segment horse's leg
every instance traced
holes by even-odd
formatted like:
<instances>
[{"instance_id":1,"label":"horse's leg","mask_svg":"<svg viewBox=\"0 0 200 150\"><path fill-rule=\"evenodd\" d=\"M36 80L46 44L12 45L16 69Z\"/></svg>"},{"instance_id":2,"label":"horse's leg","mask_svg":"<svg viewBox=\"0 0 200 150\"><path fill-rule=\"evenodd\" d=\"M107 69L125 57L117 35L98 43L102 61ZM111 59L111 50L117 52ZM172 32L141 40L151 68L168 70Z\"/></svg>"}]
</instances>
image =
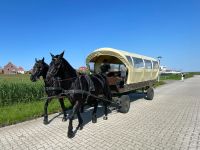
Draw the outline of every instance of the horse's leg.
<instances>
[{"instance_id":1,"label":"horse's leg","mask_svg":"<svg viewBox=\"0 0 200 150\"><path fill-rule=\"evenodd\" d=\"M77 112L79 108L78 107L79 103L77 100L75 104L73 107L72 112L69 117L69 121L68 132L68 137L70 138L74 137L73 126L73 121L75 113L77 113Z\"/></svg>"},{"instance_id":2,"label":"horse's leg","mask_svg":"<svg viewBox=\"0 0 200 150\"><path fill-rule=\"evenodd\" d=\"M82 118L79 110L77 110L77 115L79 123L77 127L77 129L78 129L82 130L83 128L83 119Z\"/></svg>"},{"instance_id":3,"label":"horse's leg","mask_svg":"<svg viewBox=\"0 0 200 150\"><path fill-rule=\"evenodd\" d=\"M94 104L94 107L92 115L92 123L96 123L97 122L97 118L96 114L98 105L98 101L96 100Z\"/></svg>"},{"instance_id":4,"label":"horse's leg","mask_svg":"<svg viewBox=\"0 0 200 150\"><path fill-rule=\"evenodd\" d=\"M106 86L104 88L104 94L107 100L108 100L112 101L112 97L110 89L106 80ZM111 104L107 101L103 101L104 107L104 115L106 115L102 118L105 120L109 119L108 118L107 116L108 112L108 105Z\"/></svg>"},{"instance_id":5,"label":"horse's leg","mask_svg":"<svg viewBox=\"0 0 200 150\"><path fill-rule=\"evenodd\" d=\"M51 99L47 98L44 105L44 117L43 124L46 124L44 125L48 124L48 111L47 113L48 105L50 100Z\"/></svg>"},{"instance_id":6,"label":"horse's leg","mask_svg":"<svg viewBox=\"0 0 200 150\"><path fill-rule=\"evenodd\" d=\"M82 105L80 111L82 114L84 111L84 105Z\"/></svg>"},{"instance_id":7,"label":"horse's leg","mask_svg":"<svg viewBox=\"0 0 200 150\"><path fill-rule=\"evenodd\" d=\"M64 103L64 98L59 98L59 101L62 109L63 115L62 121L67 121L67 117L66 110Z\"/></svg>"},{"instance_id":8,"label":"horse's leg","mask_svg":"<svg viewBox=\"0 0 200 150\"><path fill-rule=\"evenodd\" d=\"M103 102L104 108L104 115L103 119L106 120L108 119L107 115L108 113L107 102Z\"/></svg>"}]
</instances>

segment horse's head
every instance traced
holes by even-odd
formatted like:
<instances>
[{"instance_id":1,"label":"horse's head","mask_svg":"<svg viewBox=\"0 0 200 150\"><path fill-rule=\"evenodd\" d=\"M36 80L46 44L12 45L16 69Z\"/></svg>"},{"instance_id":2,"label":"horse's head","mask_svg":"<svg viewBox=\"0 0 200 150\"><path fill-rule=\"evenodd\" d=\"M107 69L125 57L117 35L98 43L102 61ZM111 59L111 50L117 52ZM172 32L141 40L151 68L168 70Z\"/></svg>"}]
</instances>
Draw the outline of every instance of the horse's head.
<instances>
[{"instance_id":1,"label":"horse's head","mask_svg":"<svg viewBox=\"0 0 200 150\"><path fill-rule=\"evenodd\" d=\"M44 61L44 57L42 60L39 60L35 59L35 63L32 70L30 78L31 81L34 82L39 78L40 78L40 76L46 77L47 71L49 67L48 66Z\"/></svg>"},{"instance_id":2,"label":"horse's head","mask_svg":"<svg viewBox=\"0 0 200 150\"><path fill-rule=\"evenodd\" d=\"M63 58L64 52L62 52L62 53L58 55L54 55L50 53L51 54L52 60L50 64L49 69L47 73L47 80L53 77L59 76L60 70L62 70L63 64Z\"/></svg>"},{"instance_id":3,"label":"horse's head","mask_svg":"<svg viewBox=\"0 0 200 150\"><path fill-rule=\"evenodd\" d=\"M52 60L50 64L49 69L47 73L47 80L49 80L49 79L54 77L58 77L62 79L67 79L73 77L77 76L76 75L76 70L63 58L64 52L64 50L61 54L57 55L55 55L51 54Z\"/></svg>"}]
</instances>

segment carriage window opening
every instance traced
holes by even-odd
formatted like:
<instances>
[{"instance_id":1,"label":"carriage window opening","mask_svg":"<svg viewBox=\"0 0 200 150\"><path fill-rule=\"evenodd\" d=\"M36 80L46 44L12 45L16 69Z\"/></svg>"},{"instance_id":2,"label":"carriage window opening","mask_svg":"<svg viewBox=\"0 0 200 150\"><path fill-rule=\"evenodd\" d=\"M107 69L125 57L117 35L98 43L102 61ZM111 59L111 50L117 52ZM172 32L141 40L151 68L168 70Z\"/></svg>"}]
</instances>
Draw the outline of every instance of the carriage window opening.
<instances>
[{"instance_id":1,"label":"carriage window opening","mask_svg":"<svg viewBox=\"0 0 200 150\"><path fill-rule=\"evenodd\" d=\"M159 65L157 61L153 61L153 67L154 69L158 69L159 67Z\"/></svg>"},{"instance_id":2,"label":"carriage window opening","mask_svg":"<svg viewBox=\"0 0 200 150\"><path fill-rule=\"evenodd\" d=\"M133 65L132 60L130 56L126 56L126 57L128 61L132 66L132 63Z\"/></svg>"},{"instance_id":3,"label":"carriage window opening","mask_svg":"<svg viewBox=\"0 0 200 150\"><path fill-rule=\"evenodd\" d=\"M134 68L144 68L144 63L142 59L140 58L132 57L133 59L134 64Z\"/></svg>"},{"instance_id":4,"label":"carriage window opening","mask_svg":"<svg viewBox=\"0 0 200 150\"><path fill-rule=\"evenodd\" d=\"M120 64L110 64L110 68L111 66L110 71L119 71L120 67Z\"/></svg>"},{"instance_id":5,"label":"carriage window opening","mask_svg":"<svg viewBox=\"0 0 200 150\"><path fill-rule=\"evenodd\" d=\"M152 69L152 64L150 60L144 60L145 64L145 68L148 69Z\"/></svg>"},{"instance_id":6,"label":"carriage window opening","mask_svg":"<svg viewBox=\"0 0 200 150\"><path fill-rule=\"evenodd\" d=\"M94 72L94 62L90 62L89 65L90 71L93 72Z\"/></svg>"},{"instance_id":7,"label":"carriage window opening","mask_svg":"<svg viewBox=\"0 0 200 150\"><path fill-rule=\"evenodd\" d=\"M120 73L121 71L120 76L124 78L127 76L127 71L128 71L125 65L123 64L124 65L120 65Z\"/></svg>"}]
</instances>

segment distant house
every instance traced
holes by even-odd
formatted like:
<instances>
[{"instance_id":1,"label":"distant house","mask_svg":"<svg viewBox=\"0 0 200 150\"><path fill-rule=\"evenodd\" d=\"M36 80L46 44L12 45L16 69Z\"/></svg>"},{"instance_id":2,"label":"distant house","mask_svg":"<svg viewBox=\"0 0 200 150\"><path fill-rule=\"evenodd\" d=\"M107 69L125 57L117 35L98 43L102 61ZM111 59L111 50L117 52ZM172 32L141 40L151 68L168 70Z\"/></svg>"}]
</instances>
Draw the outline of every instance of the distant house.
<instances>
[{"instance_id":1,"label":"distant house","mask_svg":"<svg viewBox=\"0 0 200 150\"><path fill-rule=\"evenodd\" d=\"M82 74L86 74L90 72L89 71L87 67L83 66L81 67L79 67L79 69L77 71Z\"/></svg>"},{"instance_id":2,"label":"distant house","mask_svg":"<svg viewBox=\"0 0 200 150\"><path fill-rule=\"evenodd\" d=\"M0 65L0 74L3 74L4 72L2 67Z\"/></svg>"},{"instance_id":3,"label":"distant house","mask_svg":"<svg viewBox=\"0 0 200 150\"><path fill-rule=\"evenodd\" d=\"M85 71L89 70L86 68L88 67L82 66L81 67L80 66L78 70Z\"/></svg>"},{"instance_id":4,"label":"distant house","mask_svg":"<svg viewBox=\"0 0 200 150\"><path fill-rule=\"evenodd\" d=\"M6 65L5 65L3 70L4 72L4 74L17 74L17 72L18 68L13 64L10 62Z\"/></svg>"},{"instance_id":5,"label":"distant house","mask_svg":"<svg viewBox=\"0 0 200 150\"><path fill-rule=\"evenodd\" d=\"M18 68L17 73L22 74L26 73L25 72L24 70L21 66L19 67Z\"/></svg>"},{"instance_id":6,"label":"distant house","mask_svg":"<svg viewBox=\"0 0 200 150\"><path fill-rule=\"evenodd\" d=\"M10 61L7 65L6 64L2 70L2 73L5 74L24 74L25 73L24 69L20 66L21 67L18 67L11 62ZM0 72L1 74L1 70L0 68Z\"/></svg>"}]
</instances>

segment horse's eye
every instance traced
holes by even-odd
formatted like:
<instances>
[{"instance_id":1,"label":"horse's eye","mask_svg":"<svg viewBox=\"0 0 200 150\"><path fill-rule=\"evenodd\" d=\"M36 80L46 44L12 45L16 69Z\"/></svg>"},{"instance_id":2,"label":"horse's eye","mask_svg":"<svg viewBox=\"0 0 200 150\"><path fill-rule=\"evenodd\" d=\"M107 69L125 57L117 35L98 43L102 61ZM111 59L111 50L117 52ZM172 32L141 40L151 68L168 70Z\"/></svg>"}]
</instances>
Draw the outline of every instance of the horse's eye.
<instances>
[{"instance_id":1,"label":"horse's eye","mask_svg":"<svg viewBox=\"0 0 200 150\"><path fill-rule=\"evenodd\" d=\"M58 58L53 58L53 61L57 62L58 60Z\"/></svg>"}]
</instances>

